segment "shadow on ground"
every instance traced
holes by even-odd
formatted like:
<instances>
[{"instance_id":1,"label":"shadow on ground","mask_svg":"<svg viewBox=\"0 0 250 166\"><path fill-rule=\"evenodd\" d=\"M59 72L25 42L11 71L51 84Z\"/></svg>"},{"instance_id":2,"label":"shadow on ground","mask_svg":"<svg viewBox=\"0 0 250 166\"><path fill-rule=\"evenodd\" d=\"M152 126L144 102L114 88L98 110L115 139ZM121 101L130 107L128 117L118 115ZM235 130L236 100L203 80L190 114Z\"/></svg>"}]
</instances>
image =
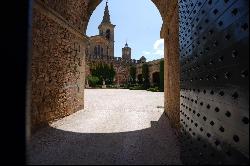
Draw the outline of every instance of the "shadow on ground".
<instances>
[{"instance_id":1,"label":"shadow on ground","mask_svg":"<svg viewBox=\"0 0 250 166\"><path fill-rule=\"evenodd\" d=\"M103 164L167 164L181 164L180 157L180 151L176 135L175 136L174 131L169 129L170 128L166 116L163 114L158 122L151 122L151 127L143 130L119 133L107 133L103 134L91 133L76 133L67 131L59 130L55 128L49 127L43 129L34 135L28 147L28 164Z\"/></svg>"},{"instance_id":2,"label":"shadow on ground","mask_svg":"<svg viewBox=\"0 0 250 166\"><path fill-rule=\"evenodd\" d=\"M229 145L225 143L220 143L224 150L218 150L219 148L220 147L216 148L209 143L208 141L201 137L200 136L196 137L192 136L190 133L183 130L183 131L180 135L180 140L179 138L181 150L180 151L180 157L183 164L188 165L249 165L249 159L247 158L242 154L238 151L233 148Z\"/></svg>"}]
</instances>

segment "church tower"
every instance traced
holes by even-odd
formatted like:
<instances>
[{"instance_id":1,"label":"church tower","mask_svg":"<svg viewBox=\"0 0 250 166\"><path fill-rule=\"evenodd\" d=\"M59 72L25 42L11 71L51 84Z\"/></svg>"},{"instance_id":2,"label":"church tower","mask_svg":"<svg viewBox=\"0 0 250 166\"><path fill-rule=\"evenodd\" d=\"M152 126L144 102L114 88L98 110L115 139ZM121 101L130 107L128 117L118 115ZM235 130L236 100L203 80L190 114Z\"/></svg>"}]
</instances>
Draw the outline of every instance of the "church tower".
<instances>
[{"instance_id":1,"label":"church tower","mask_svg":"<svg viewBox=\"0 0 250 166\"><path fill-rule=\"evenodd\" d=\"M114 31L115 25L112 24L110 20L109 8L108 7L108 2L106 2L106 5L104 13L103 19L101 23L98 28L99 30L99 34L100 36L104 36L109 42L109 46L107 48L107 56L112 57L114 57Z\"/></svg>"},{"instance_id":2,"label":"church tower","mask_svg":"<svg viewBox=\"0 0 250 166\"><path fill-rule=\"evenodd\" d=\"M131 48L128 46L127 41L124 48L122 48L122 58L126 60L131 60Z\"/></svg>"}]
</instances>

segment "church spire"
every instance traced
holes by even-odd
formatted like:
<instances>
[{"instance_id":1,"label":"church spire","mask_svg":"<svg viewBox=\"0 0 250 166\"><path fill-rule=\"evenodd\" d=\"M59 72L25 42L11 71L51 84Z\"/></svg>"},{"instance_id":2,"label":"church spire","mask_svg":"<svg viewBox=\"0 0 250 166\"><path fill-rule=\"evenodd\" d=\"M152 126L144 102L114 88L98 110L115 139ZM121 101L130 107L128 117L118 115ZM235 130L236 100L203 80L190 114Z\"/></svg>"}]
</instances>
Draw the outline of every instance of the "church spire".
<instances>
[{"instance_id":1,"label":"church spire","mask_svg":"<svg viewBox=\"0 0 250 166\"><path fill-rule=\"evenodd\" d=\"M126 42L125 47L128 47L128 44L126 39Z\"/></svg>"},{"instance_id":2,"label":"church spire","mask_svg":"<svg viewBox=\"0 0 250 166\"><path fill-rule=\"evenodd\" d=\"M102 23L111 23L110 18L109 10L108 6L108 2L107 0L106 5L103 18Z\"/></svg>"}]
</instances>

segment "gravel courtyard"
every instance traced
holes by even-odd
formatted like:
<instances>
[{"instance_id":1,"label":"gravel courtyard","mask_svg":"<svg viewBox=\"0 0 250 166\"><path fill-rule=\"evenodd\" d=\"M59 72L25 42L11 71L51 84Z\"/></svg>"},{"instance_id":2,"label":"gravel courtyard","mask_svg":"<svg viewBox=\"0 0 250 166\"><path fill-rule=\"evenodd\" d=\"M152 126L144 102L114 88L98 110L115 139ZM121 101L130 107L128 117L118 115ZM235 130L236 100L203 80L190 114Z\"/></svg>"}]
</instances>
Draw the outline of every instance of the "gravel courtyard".
<instances>
[{"instance_id":1,"label":"gravel courtyard","mask_svg":"<svg viewBox=\"0 0 250 166\"><path fill-rule=\"evenodd\" d=\"M33 136L28 149L28 163L31 164L96 164L168 164L181 164L180 157L180 149L176 138L169 124L167 119L163 113L164 97L164 93L158 92L156 93L144 91L136 91L112 89L85 89L85 109L53 123L50 127L42 129Z\"/></svg>"}]
</instances>

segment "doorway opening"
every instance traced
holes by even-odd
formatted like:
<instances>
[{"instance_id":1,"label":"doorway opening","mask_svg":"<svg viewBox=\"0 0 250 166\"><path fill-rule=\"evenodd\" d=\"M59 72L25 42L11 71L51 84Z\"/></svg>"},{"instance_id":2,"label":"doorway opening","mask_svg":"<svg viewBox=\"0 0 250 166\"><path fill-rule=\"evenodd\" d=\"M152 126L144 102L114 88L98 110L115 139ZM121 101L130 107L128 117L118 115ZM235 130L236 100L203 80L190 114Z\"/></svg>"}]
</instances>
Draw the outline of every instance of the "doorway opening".
<instances>
[{"instance_id":1,"label":"doorway opening","mask_svg":"<svg viewBox=\"0 0 250 166\"><path fill-rule=\"evenodd\" d=\"M169 162L164 159L165 153L161 153L161 146L165 147L165 152L169 146L174 145L175 137L169 137L161 133L172 133L170 132L162 132L167 130L171 131L170 125L162 123L167 123L166 117L163 116L164 92L151 92L146 90L151 88L151 76L153 71L151 67L149 55L163 55L165 50L161 48L166 46L159 34L161 25L156 31L152 30L149 25L142 24L142 21L148 21L150 17L145 17L145 14L150 12L142 13L137 11L140 6L135 11L143 17L131 23L112 25L113 20L110 17L107 3L103 3L102 14L104 8L104 15L96 27L100 33L89 38L84 34L79 34L79 29L82 33L87 28L83 27L88 23L88 17L87 13L83 21L77 21L72 16L78 12L82 14L79 10L85 6L88 2L73 1L79 5L65 4L58 5L56 1L48 5L48 1L36 1L34 7L33 41L32 78L32 124L37 124L60 119L54 123L50 124L48 132L50 137L48 145L55 145L47 149L45 153L34 154L31 160L35 162L42 158L46 162L50 162L53 155L48 155L56 149L57 153L58 161L73 161L68 157L79 158L82 150L87 153L100 152L119 154L115 158L117 162L134 162L133 158L134 154L131 148L136 147L138 154L142 150L142 156L137 156L137 162L143 161L149 163L153 162L148 156L150 154L152 158L153 141L147 141L158 139L162 141L159 148L155 148L154 157L154 161ZM136 37L140 41L134 41L132 37L119 39L115 38L115 28L119 29L119 27L124 27L131 28L135 32L134 36L146 30L144 37ZM151 44L152 50L148 49L140 50L140 53L136 53L136 48L142 45L147 45L145 38L150 36L152 32L157 32L157 38ZM100 1L94 0L89 2L89 6L87 6L86 12L90 15ZM123 21L130 14L134 15L136 12L131 12L131 8L119 8L119 10L126 9L126 15L123 15ZM65 139L68 143L70 150L63 152L57 147L63 147ZM120 39L122 43L122 47L117 49L114 43L118 43ZM43 42L44 46L44 51L39 44L42 40L48 42ZM126 0L125 2L133 5L136 1ZM52 142L58 138L63 138L61 142ZM98 138L110 140L104 143ZM144 26L138 29L137 23ZM104 161L112 159L103 157ZM89 158L81 158L79 162ZM56 12L63 16L59 18ZM93 162L98 161L98 159L93 158ZM130 33L123 33L126 37ZM115 146L115 150L108 149ZM167 137L172 140L166 141ZM115 54L118 49L120 53ZM71 24L64 24L68 21ZM50 10L55 10L54 14ZM72 14L72 10L77 12ZM91 140L95 140L91 145ZM49 62L45 61L48 57ZM122 160L124 156L126 161ZM86 57L82 56L86 53ZM92 145L96 147L92 149ZM123 151L116 152L121 149ZM162 160L158 160L159 156Z\"/></svg>"}]
</instances>

